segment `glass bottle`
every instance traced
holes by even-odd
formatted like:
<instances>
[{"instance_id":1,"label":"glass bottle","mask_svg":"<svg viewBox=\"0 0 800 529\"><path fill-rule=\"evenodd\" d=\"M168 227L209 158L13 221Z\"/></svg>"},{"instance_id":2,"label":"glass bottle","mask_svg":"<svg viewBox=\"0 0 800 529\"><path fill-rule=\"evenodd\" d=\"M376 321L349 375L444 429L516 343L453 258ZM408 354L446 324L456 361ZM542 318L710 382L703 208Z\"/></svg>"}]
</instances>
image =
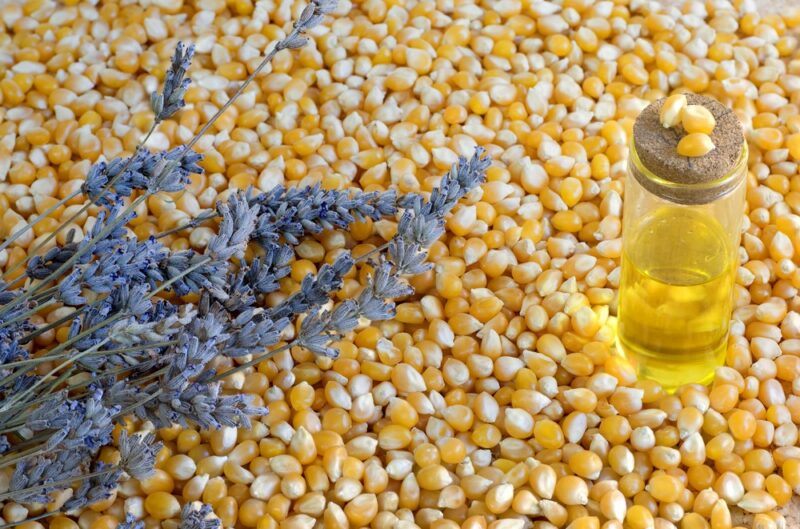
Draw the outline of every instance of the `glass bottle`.
<instances>
[{"instance_id":1,"label":"glass bottle","mask_svg":"<svg viewBox=\"0 0 800 529\"><path fill-rule=\"evenodd\" d=\"M723 364L726 354L745 195L747 167L747 145L741 134L741 126L733 113L715 101L689 95L691 104L703 104L718 113L717 126L737 127L717 139L728 154L727 167L716 165L706 174L686 174L675 170L664 157L673 155L655 142L637 141L638 118L630 151L625 189L623 219L623 243L618 312L618 345L637 369L640 377L658 381L668 391L688 383L709 383L713 377L715 368ZM657 131L659 137L665 135L667 145L675 139L669 135L681 132ZM688 162L678 159L677 167ZM657 168L663 172L658 174L652 170Z\"/></svg>"}]
</instances>

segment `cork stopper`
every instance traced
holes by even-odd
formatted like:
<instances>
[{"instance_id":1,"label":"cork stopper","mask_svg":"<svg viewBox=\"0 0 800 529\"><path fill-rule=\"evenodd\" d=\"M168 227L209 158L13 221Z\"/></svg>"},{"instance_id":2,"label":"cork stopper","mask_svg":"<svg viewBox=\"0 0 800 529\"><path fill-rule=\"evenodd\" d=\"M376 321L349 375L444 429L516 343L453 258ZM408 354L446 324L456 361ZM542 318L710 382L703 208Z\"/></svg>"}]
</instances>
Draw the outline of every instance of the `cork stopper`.
<instances>
[{"instance_id":1,"label":"cork stopper","mask_svg":"<svg viewBox=\"0 0 800 529\"><path fill-rule=\"evenodd\" d=\"M635 151L631 165L631 172L648 191L662 198L681 204L701 204L710 202L725 194L738 184L739 180L731 173L741 161L745 144L742 126L734 112L712 98L693 94L686 94L689 105L702 105L710 111L716 120L716 125L710 136L715 148L703 156L693 157L680 156L677 152L677 144L687 133L680 124L667 129L660 123L659 114L666 97L652 103L641 112L633 127L633 142ZM647 174L643 168L653 174Z\"/></svg>"}]
</instances>

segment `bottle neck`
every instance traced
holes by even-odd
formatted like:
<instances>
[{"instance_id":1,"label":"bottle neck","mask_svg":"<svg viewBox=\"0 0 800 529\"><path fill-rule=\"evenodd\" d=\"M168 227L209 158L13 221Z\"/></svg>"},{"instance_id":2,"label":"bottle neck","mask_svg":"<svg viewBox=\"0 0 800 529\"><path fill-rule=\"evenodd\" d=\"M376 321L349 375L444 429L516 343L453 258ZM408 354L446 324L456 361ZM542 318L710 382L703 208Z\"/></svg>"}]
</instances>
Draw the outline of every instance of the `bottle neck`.
<instances>
[{"instance_id":1,"label":"bottle neck","mask_svg":"<svg viewBox=\"0 0 800 529\"><path fill-rule=\"evenodd\" d=\"M635 146L635 142L631 141L628 164L629 172L647 191L664 200L683 205L694 205L707 204L715 201L734 190L746 175L747 169L748 150L747 143L743 142L741 153L731 170L719 179L695 184L677 183L661 177L646 167L638 155Z\"/></svg>"}]
</instances>

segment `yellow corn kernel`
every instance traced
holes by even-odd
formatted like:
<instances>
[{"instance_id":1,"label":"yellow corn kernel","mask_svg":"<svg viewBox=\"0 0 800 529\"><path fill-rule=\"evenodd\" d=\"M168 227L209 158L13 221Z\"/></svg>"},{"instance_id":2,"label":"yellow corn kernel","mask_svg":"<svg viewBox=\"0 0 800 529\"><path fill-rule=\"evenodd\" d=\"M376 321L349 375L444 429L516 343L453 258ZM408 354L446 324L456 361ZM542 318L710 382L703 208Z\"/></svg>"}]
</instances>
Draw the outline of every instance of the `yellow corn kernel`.
<instances>
[{"instance_id":1,"label":"yellow corn kernel","mask_svg":"<svg viewBox=\"0 0 800 529\"><path fill-rule=\"evenodd\" d=\"M685 131L690 134L695 133L702 133L707 135L711 134L716 124L715 118L707 108L701 105L685 105L680 112L680 122Z\"/></svg>"},{"instance_id":2,"label":"yellow corn kernel","mask_svg":"<svg viewBox=\"0 0 800 529\"><path fill-rule=\"evenodd\" d=\"M714 149L714 145L711 139L707 134L698 132L686 135L680 140L677 146L677 153L682 156L693 157L699 157L707 154Z\"/></svg>"},{"instance_id":3,"label":"yellow corn kernel","mask_svg":"<svg viewBox=\"0 0 800 529\"><path fill-rule=\"evenodd\" d=\"M625 518L628 526L632 529L654 529L655 525L654 518L651 512L643 506L639 505L634 505L628 509Z\"/></svg>"},{"instance_id":4,"label":"yellow corn kernel","mask_svg":"<svg viewBox=\"0 0 800 529\"><path fill-rule=\"evenodd\" d=\"M150 515L159 520L163 520L177 517L180 512L180 505L178 501L172 494L162 491L159 491L148 494L144 504L145 508Z\"/></svg>"},{"instance_id":5,"label":"yellow corn kernel","mask_svg":"<svg viewBox=\"0 0 800 529\"><path fill-rule=\"evenodd\" d=\"M588 450L581 450L570 456L568 463L570 469L578 476L589 479L597 479L602 469L602 461L598 455Z\"/></svg>"},{"instance_id":6,"label":"yellow corn kernel","mask_svg":"<svg viewBox=\"0 0 800 529\"><path fill-rule=\"evenodd\" d=\"M421 489L432 491L438 491L451 484L453 480L448 471L443 466L436 464L431 464L420 469L417 473L417 480Z\"/></svg>"},{"instance_id":7,"label":"yellow corn kernel","mask_svg":"<svg viewBox=\"0 0 800 529\"><path fill-rule=\"evenodd\" d=\"M674 476L664 473L659 473L651 477L646 488L653 498L661 502L668 503L676 502L684 488L683 484Z\"/></svg>"}]
</instances>

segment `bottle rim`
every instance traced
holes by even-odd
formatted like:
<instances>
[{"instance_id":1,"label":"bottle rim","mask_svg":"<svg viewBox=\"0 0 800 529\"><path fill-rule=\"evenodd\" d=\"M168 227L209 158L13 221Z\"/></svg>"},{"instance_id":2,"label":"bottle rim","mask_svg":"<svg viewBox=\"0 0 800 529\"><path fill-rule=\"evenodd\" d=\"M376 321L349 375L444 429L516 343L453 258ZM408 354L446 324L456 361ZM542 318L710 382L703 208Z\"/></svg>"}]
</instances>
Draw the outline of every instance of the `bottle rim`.
<instances>
[{"instance_id":1,"label":"bottle rim","mask_svg":"<svg viewBox=\"0 0 800 529\"><path fill-rule=\"evenodd\" d=\"M634 142L631 138L630 144L628 165L630 174L647 190L660 198L681 204L695 205L709 203L725 195L736 187L739 182L746 174L748 155L749 151L747 141L742 142L741 153L731 169L720 178L706 182L692 183L678 183L660 177L644 165L637 152Z\"/></svg>"}]
</instances>

